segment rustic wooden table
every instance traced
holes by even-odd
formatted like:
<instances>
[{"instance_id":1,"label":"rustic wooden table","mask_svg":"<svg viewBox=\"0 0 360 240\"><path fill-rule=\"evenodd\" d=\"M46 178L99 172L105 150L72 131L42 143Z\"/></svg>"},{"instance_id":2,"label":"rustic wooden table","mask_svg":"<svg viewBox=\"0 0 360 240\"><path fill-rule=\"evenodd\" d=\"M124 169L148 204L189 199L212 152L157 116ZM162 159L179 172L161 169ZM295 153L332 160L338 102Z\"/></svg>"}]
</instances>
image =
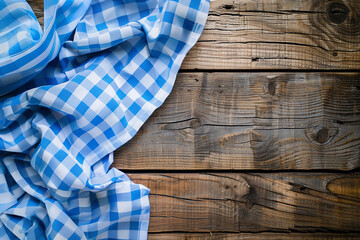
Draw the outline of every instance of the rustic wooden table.
<instances>
[{"instance_id":1,"label":"rustic wooden table","mask_svg":"<svg viewBox=\"0 0 360 240\"><path fill-rule=\"evenodd\" d=\"M157 110L134 138L116 152L114 166L126 172L134 182L143 184L151 189L151 215L149 233L151 239L360 239L360 171L360 114L360 0L211 0L211 9L205 29L198 43L189 53L183 64L172 93L161 108ZM41 4L29 0L34 8L41 8Z\"/></svg>"}]
</instances>

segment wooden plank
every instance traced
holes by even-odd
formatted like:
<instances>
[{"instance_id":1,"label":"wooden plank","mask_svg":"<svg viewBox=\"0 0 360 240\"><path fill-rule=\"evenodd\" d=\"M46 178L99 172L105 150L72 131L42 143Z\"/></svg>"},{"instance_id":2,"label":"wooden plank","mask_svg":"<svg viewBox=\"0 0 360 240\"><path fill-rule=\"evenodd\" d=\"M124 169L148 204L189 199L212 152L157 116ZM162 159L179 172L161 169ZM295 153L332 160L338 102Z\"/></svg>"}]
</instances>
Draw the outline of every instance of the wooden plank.
<instances>
[{"instance_id":1,"label":"wooden plank","mask_svg":"<svg viewBox=\"0 0 360 240\"><path fill-rule=\"evenodd\" d=\"M342 0L338 1L312 0L293 1L283 0L211 0L211 9L204 32L196 46L191 50L182 67L184 69L313 69L358 69L360 61L360 0Z\"/></svg>"},{"instance_id":2,"label":"wooden plank","mask_svg":"<svg viewBox=\"0 0 360 240\"><path fill-rule=\"evenodd\" d=\"M176 82L174 89L165 103L144 125L134 139L115 152L115 167L122 169L187 170L200 169L260 169L269 170L292 169L331 169L350 170L360 166L360 73L242 73L180 73Z\"/></svg>"},{"instance_id":3,"label":"wooden plank","mask_svg":"<svg viewBox=\"0 0 360 240\"><path fill-rule=\"evenodd\" d=\"M211 0L211 8L205 29L199 41L189 53L182 65L182 69L309 69L358 69L360 62L360 2L356 0L342 0L338 1L312 0L293 1L283 0ZM28 0L32 7L41 10L42 0ZM36 11L39 21L43 21L43 11Z\"/></svg>"},{"instance_id":4,"label":"wooden plank","mask_svg":"<svg viewBox=\"0 0 360 240\"><path fill-rule=\"evenodd\" d=\"M255 233L257 234L245 233L237 234L231 233L225 234L227 233L160 233L156 234L149 234L148 239L151 240L214 240L219 240L217 239L226 240L282 240L349 240L351 239L356 240L360 239L360 234L356 233L350 234L328 233Z\"/></svg>"},{"instance_id":5,"label":"wooden plank","mask_svg":"<svg viewBox=\"0 0 360 240\"><path fill-rule=\"evenodd\" d=\"M359 180L360 173L345 174L325 173L293 173L198 173L128 174L134 182L143 184L151 189L150 197L151 213L149 232L203 232L207 233L226 232L236 233L243 232L326 232L330 231L353 232L360 232L360 199L351 195L339 194L328 190L328 186L342 178L347 185ZM360 185L354 187L360 189Z\"/></svg>"}]
</instances>

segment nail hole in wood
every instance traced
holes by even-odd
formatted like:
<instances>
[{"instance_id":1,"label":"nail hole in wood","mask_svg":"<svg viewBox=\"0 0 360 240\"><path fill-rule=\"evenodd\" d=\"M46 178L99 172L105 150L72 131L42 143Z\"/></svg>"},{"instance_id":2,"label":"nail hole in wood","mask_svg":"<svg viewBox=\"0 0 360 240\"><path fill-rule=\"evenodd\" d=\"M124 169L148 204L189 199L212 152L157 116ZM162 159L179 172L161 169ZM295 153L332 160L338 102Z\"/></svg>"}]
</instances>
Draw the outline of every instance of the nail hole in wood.
<instances>
[{"instance_id":1,"label":"nail hole in wood","mask_svg":"<svg viewBox=\"0 0 360 240\"><path fill-rule=\"evenodd\" d=\"M327 7L327 13L329 17L330 21L334 22L332 23L340 24L342 23L346 20L348 16L350 11L347 6L342 3L338 2L331 2Z\"/></svg>"}]
</instances>

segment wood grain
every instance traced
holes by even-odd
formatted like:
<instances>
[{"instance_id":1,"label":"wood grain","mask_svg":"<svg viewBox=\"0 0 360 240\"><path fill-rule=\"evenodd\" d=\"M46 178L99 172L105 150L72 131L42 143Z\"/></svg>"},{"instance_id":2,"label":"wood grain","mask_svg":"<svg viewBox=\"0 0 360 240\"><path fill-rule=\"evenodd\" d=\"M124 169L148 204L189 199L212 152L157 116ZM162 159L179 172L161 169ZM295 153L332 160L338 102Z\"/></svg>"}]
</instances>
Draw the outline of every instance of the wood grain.
<instances>
[{"instance_id":1,"label":"wood grain","mask_svg":"<svg viewBox=\"0 0 360 240\"><path fill-rule=\"evenodd\" d=\"M360 2L356 0L305 0L299 1L277 0L212 0L209 15L205 29L199 41L189 53L182 65L182 69L209 69L213 70L222 69L350 69L358 69L360 62ZM39 9L42 4L42 0L28 0L35 9ZM35 11L40 22L44 20L42 11Z\"/></svg>"},{"instance_id":2,"label":"wood grain","mask_svg":"<svg viewBox=\"0 0 360 240\"><path fill-rule=\"evenodd\" d=\"M360 166L360 73L247 73L180 73L173 91L165 103L144 125L135 138L115 152L115 166L120 169L146 170L153 169L173 170L214 169L260 169L267 170L300 169L304 170L319 169L331 169L350 170Z\"/></svg>"},{"instance_id":3,"label":"wood grain","mask_svg":"<svg viewBox=\"0 0 360 240\"><path fill-rule=\"evenodd\" d=\"M167 233L149 234L148 239L151 240L220 240L258 240L351 240L349 239L356 240L360 239L360 234L350 234L328 233L259 233L255 234L247 233L241 233L237 234L231 233L214 233L208 232L210 233Z\"/></svg>"},{"instance_id":4,"label":"wood grain","mask_svg":"<svg viewBox=\"0 0 360 240\"><path fill-rule=\"evenodd\" d=\"M360 58L360 2L356 0L305 0L299 1L277 0L213 0L211 4L211 9L204 32L196 46L191 50L182 67L184 69L288 69L358 69Z\"/></svg>"},{"instance_id":5,"label":"wood grain","mask_svg":"<svg viewBox=\"0 0 360 240\"><path fill-rule=\"evenodd\" d=\"M237 233L242 232L289 232L293 231L302 232L322 232L326 231L359 232L360 228L360 198L338 194L328 191L327 186L333 181L345 178L349 182L353 181L357 182L360 178L360 173L344 174L318 173L198 173L128 174L135 183L143 184L151 189L150 201L151 207L149 232L223 232ZM354 188L359 189L359 185L354 184Z\"/></svg>"},{"instance_id":6,"label":"wood grain","mask_svg":"<svg viewBox=\"0 0 360 240\"><path fill-rule=\"evenodd\" d=\"M344 177L344 178L335 179L330 182L329 183L327 187L328 190L333 193L338 195L342 195L351 197L360 198L360 178L352 179L349 176L348 178Z\"/></svg>"}]
</instances>

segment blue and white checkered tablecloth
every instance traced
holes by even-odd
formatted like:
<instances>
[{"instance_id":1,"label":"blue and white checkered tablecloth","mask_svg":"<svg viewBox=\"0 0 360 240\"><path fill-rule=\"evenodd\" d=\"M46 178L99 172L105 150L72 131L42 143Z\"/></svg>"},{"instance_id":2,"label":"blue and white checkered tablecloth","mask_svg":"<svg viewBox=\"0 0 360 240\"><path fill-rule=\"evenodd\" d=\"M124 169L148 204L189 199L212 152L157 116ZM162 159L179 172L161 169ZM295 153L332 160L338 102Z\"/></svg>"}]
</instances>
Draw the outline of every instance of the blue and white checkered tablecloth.
<instances>
[{"instance_id":1,"label":"blue and white checkered tablecloth","mask_svg":"<svg viewBox=\"0 0 360 240\"><path fill-rule=\"evenodd\" d=\"M209 9L209 0L44 0L44 31L40 26L32 10L25 0L1 0L0 5L0 198L0 239L146 239L149 221L149 189L133 182L122 172L109 166L113 161L112 152L131 139L153 111L161 105L169 94L182 61L189 50L198 39L204 27Z\"/></svg>"}]
</instances>

